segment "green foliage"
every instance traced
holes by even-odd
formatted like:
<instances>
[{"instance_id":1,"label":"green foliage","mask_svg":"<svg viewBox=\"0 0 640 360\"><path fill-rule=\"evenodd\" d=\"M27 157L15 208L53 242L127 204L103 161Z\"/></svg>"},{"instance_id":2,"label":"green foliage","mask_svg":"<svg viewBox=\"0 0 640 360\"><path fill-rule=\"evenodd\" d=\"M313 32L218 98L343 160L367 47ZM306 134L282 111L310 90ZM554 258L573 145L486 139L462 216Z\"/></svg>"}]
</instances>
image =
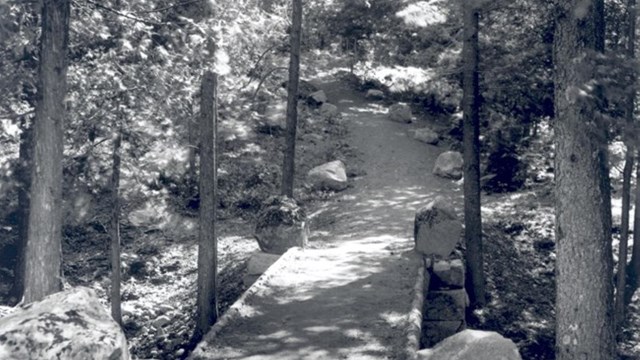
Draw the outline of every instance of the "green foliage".
<instances>
[{"instance_id":1,"label":"green foliage","mask_svg":"<svg viewBox=\"0 0 640 360\"><path fill-rule=\"evenodd\" d=\"M285 196L275 196L270 198L263 204L263 208L257 220L256 229L284 225L294 225L306 221L306 214L304 210L295 200Z\"/></svg>"}]
</instances>

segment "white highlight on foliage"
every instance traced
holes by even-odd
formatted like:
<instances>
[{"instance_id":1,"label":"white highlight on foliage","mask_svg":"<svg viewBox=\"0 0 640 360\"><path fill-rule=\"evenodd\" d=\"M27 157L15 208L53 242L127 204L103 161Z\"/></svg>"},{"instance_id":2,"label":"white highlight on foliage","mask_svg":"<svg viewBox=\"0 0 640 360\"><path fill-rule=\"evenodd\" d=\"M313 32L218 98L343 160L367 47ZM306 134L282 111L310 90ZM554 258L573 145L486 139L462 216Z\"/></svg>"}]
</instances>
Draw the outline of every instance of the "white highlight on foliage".
<instances>
[{"instance_id":1,"label":"white highlight on foliage","mask_svg":"<svg viewBox=\"0 0 640 360\"><path fill-rule=\"evenodd\" d=\"M431 0L427 1L422 1L409 5L402 10L396 13L396 16L402 18L405 24L410 26L425 27L446 22L447 18L446 10L438 4L442 1L440 0Z\"/></svg>"},{"instance_id":2,"label":"white highlight on foliage","mask_svg":"<svg viewBox=\"0 0 640 360\"><path fill-rule=\"evenodd\" d=\"M222 50L223 49L219 49L216 51L215 62L215 70L218 75L226 75L230 73L231 72L231 68L229 65L229 57L226 51Z\"/></svg>"}]
</instances>

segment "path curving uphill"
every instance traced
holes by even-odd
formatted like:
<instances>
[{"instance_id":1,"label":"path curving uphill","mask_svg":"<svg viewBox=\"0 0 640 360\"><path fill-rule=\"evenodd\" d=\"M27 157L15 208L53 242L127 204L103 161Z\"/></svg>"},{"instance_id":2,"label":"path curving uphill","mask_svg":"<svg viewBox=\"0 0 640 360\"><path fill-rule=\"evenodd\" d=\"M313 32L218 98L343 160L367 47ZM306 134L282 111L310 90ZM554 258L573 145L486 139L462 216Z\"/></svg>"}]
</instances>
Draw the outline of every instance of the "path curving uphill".
<instances>
[{"instance_id":1,"label":"path curving uphill","mask_svg":"<svg viewBox=\"0 0 640 360\"><path fill-rule=\"evenodd\" d=\"M314 211L310 249L289 251L231 308L192 354L193 359L250 359L254 360L343 359L403 359L407 340L406 332L419 260L412 250L413 218L416 210L438 194L457 204L461 201L461 192L454 182L433 176L431 172L437 156L446 149L423 144L412 139L408 131L412 125L388 121L385 107L369 101L340 82L318 78L315 83L326 92L330 101L337 105L350 129L349 144L359 152L360 166L367 174L354 178L351 187Z\"/></svg>"}]
</instances>

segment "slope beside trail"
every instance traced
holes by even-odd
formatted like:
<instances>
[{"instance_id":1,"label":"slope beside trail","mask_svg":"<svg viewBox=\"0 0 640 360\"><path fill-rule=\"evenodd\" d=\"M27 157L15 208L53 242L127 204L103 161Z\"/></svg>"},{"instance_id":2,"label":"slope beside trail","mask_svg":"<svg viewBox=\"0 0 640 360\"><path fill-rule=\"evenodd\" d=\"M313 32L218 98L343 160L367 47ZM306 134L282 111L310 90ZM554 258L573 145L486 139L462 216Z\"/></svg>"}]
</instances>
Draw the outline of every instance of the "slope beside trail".
<instances>
[{"instance_id":1,"label":"slope beside trail","mask_svg":"<svg viewBox=\"0 0 640 360\"><path fill-rule=\"evenodd\" d=\"M410 138L408 131L413 126L387 121L386 107L369 101L339 81L317 79L313 82L326 92L330 101L338 106L349 129L348 145L356 149L362 174L352 180L352 186L314 211L311 226L310 248L298 251L284 263L279 262L277 272L261 279L258 291L249 292L241 306L235 310L239 313L213 336L210 332L194 354L204 359L261 359L265 360L312 359L402 359L406 340L407 316L410 310L419 259L413 252L412 232L415 210L436 196L443 196L457 204L462 195L454 182L433 176L431 172L436 158L445 149L423 144Z\"/></svg>"}]
</instances>

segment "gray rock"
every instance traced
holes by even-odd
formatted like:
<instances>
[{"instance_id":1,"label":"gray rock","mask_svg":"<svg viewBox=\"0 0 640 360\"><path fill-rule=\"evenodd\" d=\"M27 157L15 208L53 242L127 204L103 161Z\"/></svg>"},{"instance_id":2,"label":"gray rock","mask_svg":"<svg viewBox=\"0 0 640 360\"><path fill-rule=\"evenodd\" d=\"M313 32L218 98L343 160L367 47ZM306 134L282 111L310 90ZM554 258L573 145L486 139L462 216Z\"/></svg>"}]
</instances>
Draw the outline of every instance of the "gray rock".
<instances>
[{"instance_id":1,"label":"gray rock","mask_svg":"<svg viewBox=\"0 0 640 360\"><path fill-rule=\"evenodd\" d=\"M346 189L348 185L348 180L346 172L346 167L341 160L336 160L316 167L310 170L307 175L307 181L312 189L320 190L322 189L327 190L340 191Z\"/></svg>"},{"instance_id":2,"label":"gray rock","mask_svg":"<svg viewBox=\"0 0 640 360\"><path fill-rule=\"evenodd\" d=\"M368 99L377 100L383 100L385 97L384 92L380 90L373 89L369 89L366 93L365 97Z\"/></svg>"},{"instance_id":3,"label":"gray rock","mask_svg":"<svg viewBox=\"0 0 640 360\"><path fill-rule=\"evenodd\" d=\"M404 104L393 104L389 109L389 119L393 121L404 123L411 123L412 119L412 114L411 109L408 105Z\"/></svg>"},{"instance_id":4,"label":"gray rock","mask_svg":"<svg viewBox=\"0 0 640 360\"><path fill-rule=\"evenodd\" d=\"M308 95L307 100L307 101L310 105L319 106L322 104L327 102L327 97L324 91L323 90L319 90Z\"/></svg>"},{"instance_id":5,"label":"gray rock","mask_svg":"<svg viewBox=\"0 0 640 360\"><path fill-rule=\"evenodd\" d=\"M415 130L414 137L417 140L428 144L435 145L439 142L439 135L434 131L428 128L423 128Z\"/></svg>"},{"instance_id":6,"label":"gray rock","mask_svg":"<svg viewBox=\"0 0 640 360\"><path fill-rule=\"evenodd\" d=\"M433 291L428 292L425 302L424 318L430 320L451 321L464 320L466 308L469 304L468 296L465 289L459 289L455 290Z\"/></svg>"},{"instance_id":7,"label":"gray rock","mask_svg":"<svg viewBox=\"0 0 640 360\"><path fill-rule=\"evenodd\" d=\"M263 252L280 255L287 251L289 248L298 246L305 248L308 242L309 230L307 218L305 213L295 201L286 197L276 197L270 199L258 217L254 234L260 248Z\"/></svg>"},{"instance_id":8,"label":"gray rock","mask_svg":"<svg viewBox=\"0 0 640 360\"><path fill-rule=\"evenodd\" d=\"M452 207L442 198L438 197L426 206L420 209L416 212L414 226L414 232L415 250L427 256L436 256L442 258L448 258L452 253L457 244L460 242L462 233L462 224Z\"/></svg>"},{"instance_id":9,"label":"gray rock","mask_svg":"<svg viewBox=\"0 0 640 360\"><path fill-rule=\"evenodd\" d=\"M272 265L279 259L281 255L275 254L266 253L261 251L255 251L250 257L247 263L246 273L253 275L261 275Z\"/></svg>"},{"instance_id":10,"label":"gray rock","mask_svg":"<svg viewBox=\"0 0 640 360\"><path fill-rule=\"evenodd\" d=\"M168 316L164 315L157 317L153 322L154 327L157 329L159 329L163 327L167 324L171 322L171 320Z\"/></svg>"},{"instance_id":11,"label":"gray rock","mask_svg":"<svg viewBox=\"0 0 640 360\"><path fill-rule=\"evenodd\" d=\"M247 268L246 273L252 275L260 275L264 273L268 268L280 258L280 255L266 253L259 251L252 254L247 264Z\"/></svg>"},{"instance_id":12,"label":"gray rock","mask_svg":"<svg viewBox=\"0 0 640 360\"><path fill-rule=\"evenodd\" d=\"M0 319L0 359L13 359L17 360L28 359L61 359L74 360L99 359L128 360L130 357L125 336L118 324L113 321L108 311L102 305L93 289L77 287L66 291L53 294L39 302L31 303Z\"/></svg>"},{"instance_id":13,"label":"gray rock","mask_svg":"<svg viewBox=\"0 0 640 360\"><path fill-rule=\"evenodd\" d=\"M434 284L441 288L463 288L465 284L465 272L463 262L459 259L446 261L444 260L436 261L432 268Z\"/></svg>"},{"instance_id":14,"label":"gray rock","mask_svg":"<svg viewBox=\"0 0 640 360\"><path fill-rule=\"evenodd\" d=\"M444 340L431 349L419 350L417 359L422 360L437 360L444 359L467 360L520 360L522 359L515 344L511 340L507 339L495 332L490 332L474 330L464 330Z\"/></svg>"},{"instance_id":15,"label":"gray rock","mask_svg":"<svg viewBox=\"0 0 640 360\"><path fill-rule=\"evenodd\" d=\"M323 103L320 108L320 112L323 116L328 117L334 117L338 115L339 113L337 106L327 103Z\"/></svg>"},{"instance_id":16,"label":"gray rock","mask_svg":"<svg viewBox=\"0 0 640 360\"><path fill-rule=\"evenodd\" d=\"M454 151L448 151L439 155L437 159L433 170L433 174L442 177L457 180L461 179L463 175L463 158L461 153Z\"/></svg>"}]
</instances>

